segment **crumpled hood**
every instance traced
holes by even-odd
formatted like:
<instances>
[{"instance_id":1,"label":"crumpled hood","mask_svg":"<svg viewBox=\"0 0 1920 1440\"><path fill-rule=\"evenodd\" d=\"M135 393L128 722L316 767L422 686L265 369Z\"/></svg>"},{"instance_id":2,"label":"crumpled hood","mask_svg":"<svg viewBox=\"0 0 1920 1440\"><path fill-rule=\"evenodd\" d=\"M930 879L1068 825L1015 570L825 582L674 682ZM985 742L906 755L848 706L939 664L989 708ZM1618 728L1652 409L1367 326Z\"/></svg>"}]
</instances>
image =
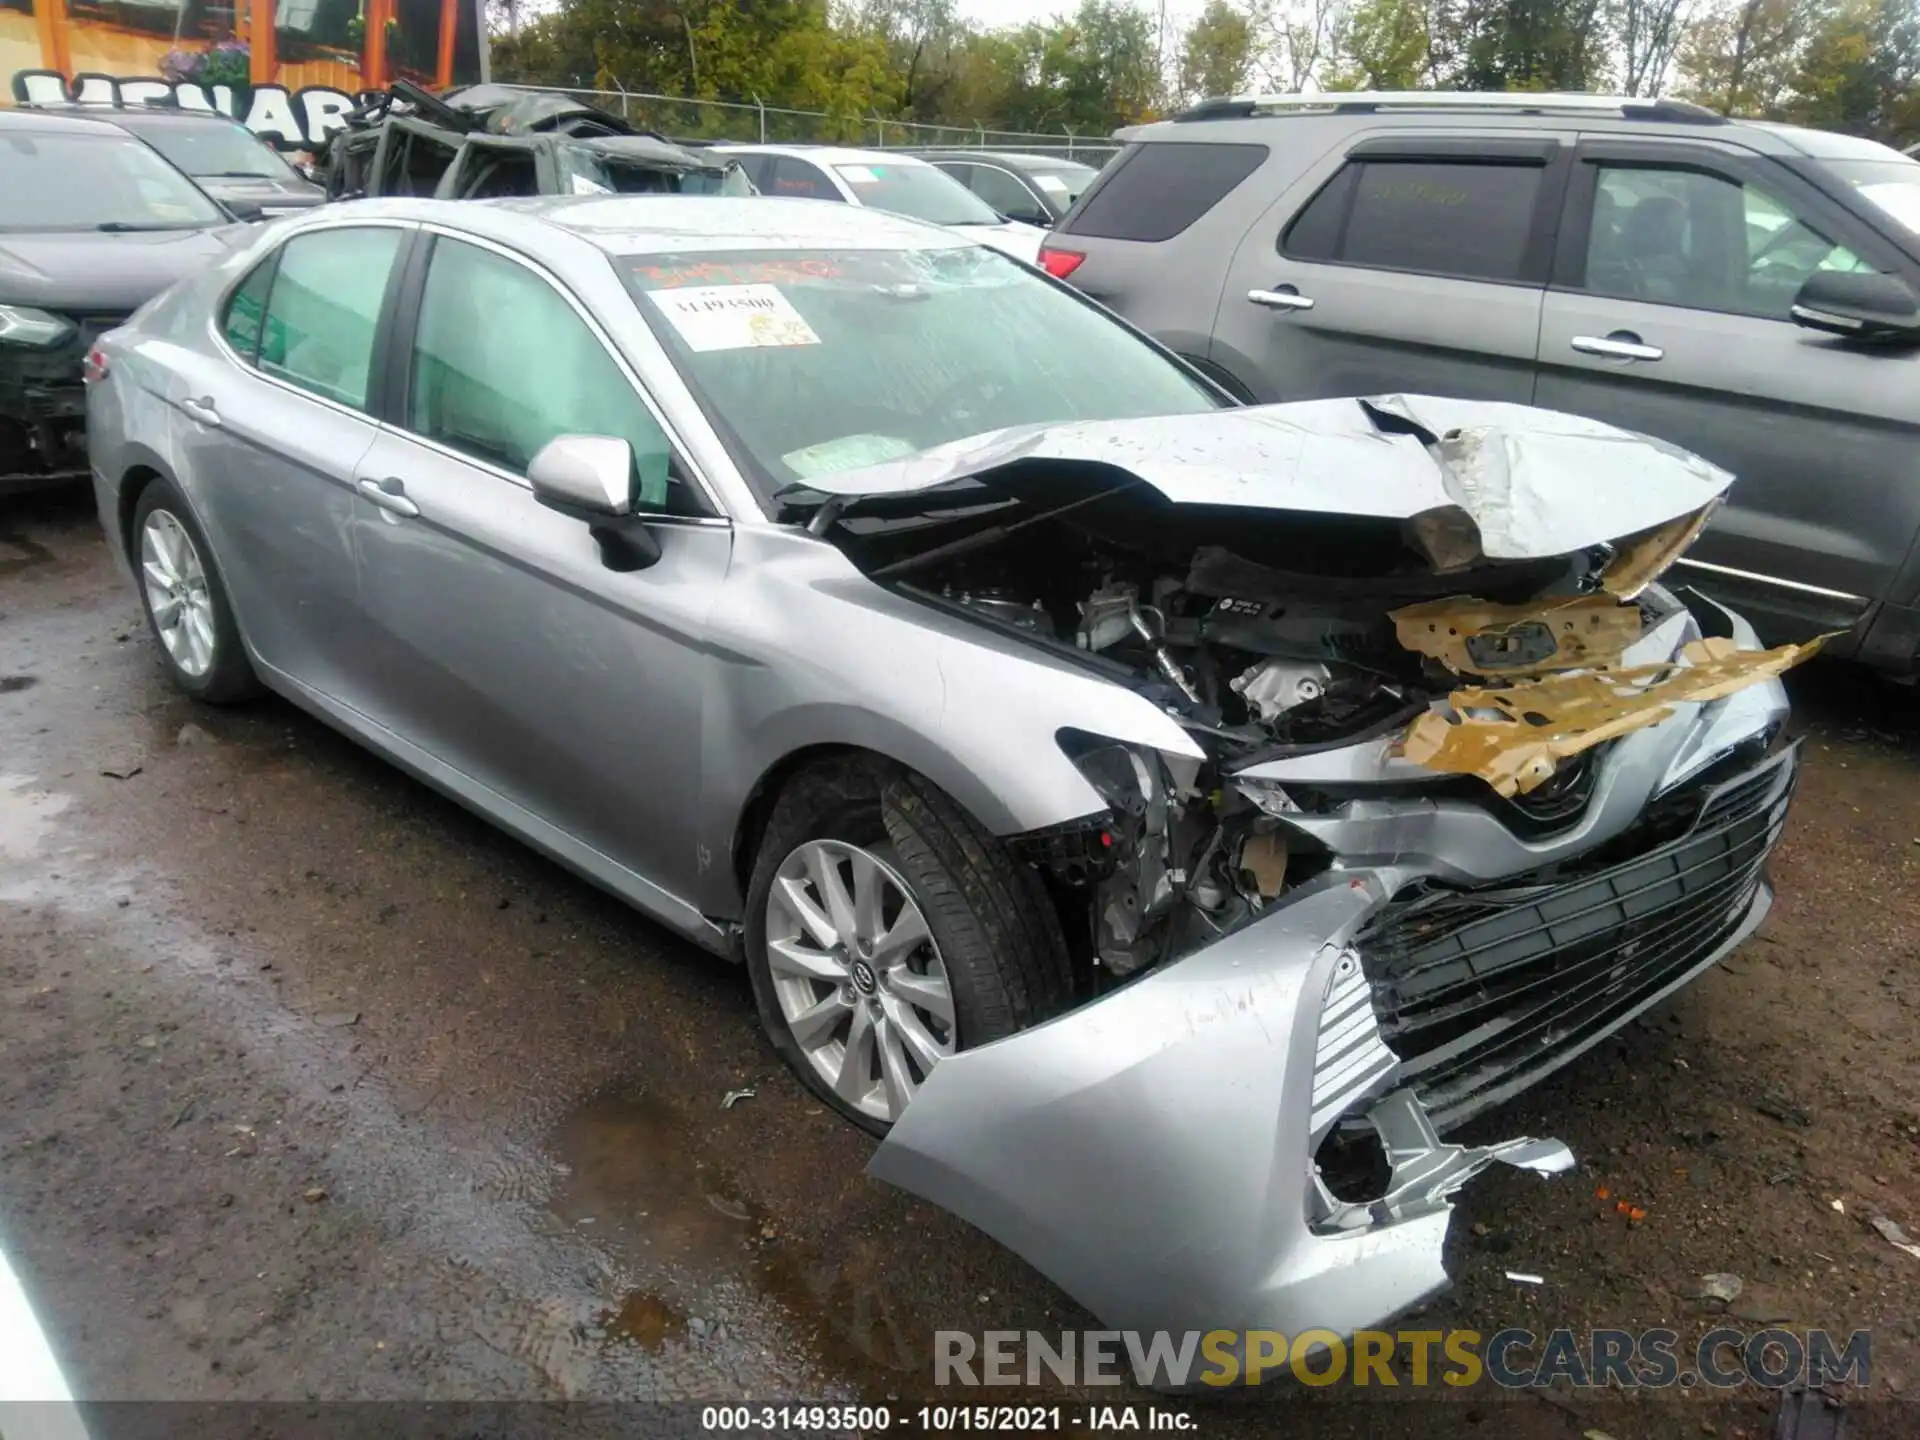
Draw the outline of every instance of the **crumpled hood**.
<instances>
[{"instance_id":1,"label":"crumpled hood","mask_svg":"<svg viewBox=\"0 0 1920 1440\"><path fill-rule=\"evenodd\" d=\"M1436 534L1462 514L1478 529L1478 553L1496 561L1551 557L1651 529L1716 504L1734 477L1703 459L1660 441L1591 420L1521 405L1416 396L1293 402L1156 418L1018 427L984 434L867 467L808 478L804 489L845 497L909 494L1037 460L1103 465L1152 487L1173 502L1402 520L1432 519Z\"/></svg>"},{"instance_id":2,"label":"crumpled hood","mask_svg":"<svg viewBox=\"0 0 1920 1440\"><path fill-rule=\"evenodd\" d=\"M252 241L259 233L241 224L203 229L119 233L73 232L0 234L0 304L19 304L60 311L131 311L186 276L194 275Z\"/></svg>"}]
</instances>

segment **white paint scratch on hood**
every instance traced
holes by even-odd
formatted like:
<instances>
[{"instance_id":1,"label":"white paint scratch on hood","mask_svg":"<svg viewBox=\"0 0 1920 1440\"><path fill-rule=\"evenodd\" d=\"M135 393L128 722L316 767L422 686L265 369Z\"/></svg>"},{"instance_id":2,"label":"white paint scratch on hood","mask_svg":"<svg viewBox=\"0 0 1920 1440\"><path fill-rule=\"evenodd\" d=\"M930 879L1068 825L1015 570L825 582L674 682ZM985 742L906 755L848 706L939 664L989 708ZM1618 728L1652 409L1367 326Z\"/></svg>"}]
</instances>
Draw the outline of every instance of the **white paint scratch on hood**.
<instances>
[{"instance_id":1,"label":"white paint scratch on hood","mask_svg":"<svg viewBox=\"0 0 1920 1440\"><path fill-rule=\"evenodd\" d=\"M914 493L1033 460L1100 464L1141 480L1173 502L1407 520L1437 512L1464 512L1478 528L1480 552L1490 559L1541 559L1637 533L1699 510L1721 497L1734 477L1705 460L1663 442L1587 419L1520 405L1416 396L1298 402L1135 420L1077 422L999 430L860 469L809 478L807 490L848 497ZM1392 426L1396 420L1436 438L1434 445Z\"/></svg>"}]
</instances>

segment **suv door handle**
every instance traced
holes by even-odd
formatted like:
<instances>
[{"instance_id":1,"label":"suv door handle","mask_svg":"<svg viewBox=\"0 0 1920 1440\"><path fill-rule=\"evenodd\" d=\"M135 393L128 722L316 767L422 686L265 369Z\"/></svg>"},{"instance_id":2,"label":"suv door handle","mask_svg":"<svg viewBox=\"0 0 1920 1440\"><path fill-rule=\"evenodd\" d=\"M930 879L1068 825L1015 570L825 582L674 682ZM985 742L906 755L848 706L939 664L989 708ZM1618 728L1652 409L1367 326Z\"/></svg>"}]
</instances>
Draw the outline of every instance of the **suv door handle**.
<instances>
[{"instance_id":1,"label":"suv door handle","mask_svg":"<svg viewBox=\"0 0 1920 1440\"><path fill-rule=\"evenodd\" d=\"M1643 343L1640 336L1630 331L1621 330L1612 332L1604 338L1580 335L1571 338L1571 348L1577 352L1621 360L1654 362L1663 359L1663 348Z\"/></svg>"},{"instance_id":2,"label":"suv door handle","mask_svg":"<svg viewBox=\"0 0 1920 1440\"><path fill-rule=\"evenodd\" d=\"M357 486L358 491L377 506L397 516L408 518L417 517L420 513L419 506L405 495L403 482L397 477L387 477L379 480L370 477L358 479Z\"/></svg>"},{"instance_id":3,"label":"suv door handle","mask_svg":"<svg viewBox=\"0 0 1920 1440\"><path fill-rule=\"evenodd\" d=\"M210 396L202 398L185 398L180 402L182 410L192 419L198 423L213 428L219 428L222 422L214 400Z\"/></svg>"},{"instance_id":4,"label":"suv door handle","mask_svg":"<svg viewBox=\"0 0 1920 1440\"><path fill-rule=\"evenodd\" d=\"M1251 302L1264 307L1277 310L1308 310L1314 307L1314 299L1301 295L1293 285L1282 285L1272 289L1252 289L1247 292L1247 299Z\"/></svg>"}]
</instances>

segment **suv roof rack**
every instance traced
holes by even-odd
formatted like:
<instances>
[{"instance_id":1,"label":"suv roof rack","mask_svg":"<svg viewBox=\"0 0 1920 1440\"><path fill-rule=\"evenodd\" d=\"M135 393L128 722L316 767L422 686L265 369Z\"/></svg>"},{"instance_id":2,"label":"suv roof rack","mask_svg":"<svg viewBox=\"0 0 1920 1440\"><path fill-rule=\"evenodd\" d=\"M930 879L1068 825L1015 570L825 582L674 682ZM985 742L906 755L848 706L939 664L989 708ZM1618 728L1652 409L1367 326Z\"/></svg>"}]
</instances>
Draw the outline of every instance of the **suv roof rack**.
<instances>
[{"instance_id":1,"label":"suv roof rack","mask_svg":"<svg viewBox=\"0 0 1920 1440\"><path fill-rule=\"evenodd\" d=\"M1516 114L1605 113L1631 119L1696 124L1725 124L1727 118L1703 106L1669 98L1644 98L1580 93L1431 91L1391 92L1337 92L1258 94L1205 100L1172 118L1178 123L1306 112L1338 113L1373 113L1396 110L1475 111Z\"/></svg>"}]
</instances>

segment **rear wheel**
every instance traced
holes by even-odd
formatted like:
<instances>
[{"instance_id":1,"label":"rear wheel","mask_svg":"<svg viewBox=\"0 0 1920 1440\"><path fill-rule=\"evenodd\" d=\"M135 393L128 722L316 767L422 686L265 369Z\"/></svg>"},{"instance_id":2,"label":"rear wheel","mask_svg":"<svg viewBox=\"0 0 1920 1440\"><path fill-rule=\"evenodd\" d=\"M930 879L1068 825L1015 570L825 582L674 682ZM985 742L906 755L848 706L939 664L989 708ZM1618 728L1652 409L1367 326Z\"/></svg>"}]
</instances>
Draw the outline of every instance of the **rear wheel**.
<instances>
[{"instance_id":1,"label":"rear wheel","mask_svg":"<svg viewBox=\"0 0 1920 1440\"><path fill-rule=\"evenodd\" d=\"M228 703L256 696L261 690L246 654L222 582L203 535L179 491L167 480L155 479L141 493L133 515L132 558L150 628L160 644L162 660L175 686L193 697L211 703Z\"/></svg>"},{"instance_id":2,"label":"rear wheel","mask_svg":"<svg viewBox=\"0 0 1920 1440\"><path fill-rule=\"evenodd\" d=\"M943 793L918 776L876 760L852 758L805 770L788 782L769 819L748 893L747 957L760 1018L774 1046L806 1086L855 1123L881 1134L897 1120L942 1060L965 1048L1008 1036L1065 1008L1071 988L1065 943L1039 882Z\"/></svg>"}]
</instances>

